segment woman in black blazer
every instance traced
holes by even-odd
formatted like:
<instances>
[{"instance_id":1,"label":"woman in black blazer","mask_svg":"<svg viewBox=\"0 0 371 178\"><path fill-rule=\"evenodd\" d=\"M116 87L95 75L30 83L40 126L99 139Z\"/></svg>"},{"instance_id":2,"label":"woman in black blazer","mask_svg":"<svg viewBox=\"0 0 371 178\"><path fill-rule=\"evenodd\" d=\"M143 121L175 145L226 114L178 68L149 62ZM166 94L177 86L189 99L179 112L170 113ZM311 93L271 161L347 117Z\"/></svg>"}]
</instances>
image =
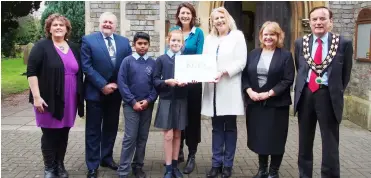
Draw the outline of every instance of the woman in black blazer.
<instances>
[{"instance_id":1,"label":"woman in black blazer","mask_svg":"<svg viewBox=\"0 0 371 178\"><path fill-rule=\"evenodd\" d=\"M259 37L261 44L261 48L258 48L249 53L246 66L243 72L242 81L243 92L247 103L246 114L247 119L246 123L248 135L248 147L253 151L259 155L259 172L253 177L258 178L274 178L278 177L278 172L284 153L288 130L289 114L289 105L291 105L290 86L293 84L295 71L292 55L288 50L283 49L284 33L278 24L279 23L267 21L263 25L259 33ZM271 161L268 173L268 156L271 155Z\"/></svg>"},{"instance_id":2,"label":"woman in black blazer","mask_svg":"<svg viewBox=\"0 0 371 178\"><path fill-rule=\"evenodd\" d=\"M44 30L47 38L37 42L32 49L29 58L27 69L27 73L30 89L30 93L29 102L33 104L36 118L36 125L42 129L41 148L45 167L44 172L44 178L59 177L69 177L64 165L64 161L68 140L69 130L74 124L77 112L81 118L84 114L83 85L83 74L81 68L79 46L67 41L69 35L71 30L71 26L68 19L58 14L52 14L46 19Z\"/></svg>"}]
</instances>

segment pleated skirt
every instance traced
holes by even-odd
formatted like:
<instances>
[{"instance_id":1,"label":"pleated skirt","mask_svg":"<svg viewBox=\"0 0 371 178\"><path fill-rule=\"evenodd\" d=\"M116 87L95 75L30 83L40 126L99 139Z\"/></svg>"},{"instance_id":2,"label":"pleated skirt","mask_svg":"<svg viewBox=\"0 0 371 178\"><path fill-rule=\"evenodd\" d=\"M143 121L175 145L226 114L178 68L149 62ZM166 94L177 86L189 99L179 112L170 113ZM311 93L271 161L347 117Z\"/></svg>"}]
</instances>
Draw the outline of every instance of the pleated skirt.
<instances>
[{"instance_id":1,"label":"pleated skirt","mask_svg":"<svg viewBox=\"0 0 371 178\"><path fill-rule=\"evenodd\" d=\"M172 100L160 99L158 105L155 121L154 126L161 129L168 130L173 129L184 130L187 125L187 99L178 99Z\"/></svg>"}]
</instances>

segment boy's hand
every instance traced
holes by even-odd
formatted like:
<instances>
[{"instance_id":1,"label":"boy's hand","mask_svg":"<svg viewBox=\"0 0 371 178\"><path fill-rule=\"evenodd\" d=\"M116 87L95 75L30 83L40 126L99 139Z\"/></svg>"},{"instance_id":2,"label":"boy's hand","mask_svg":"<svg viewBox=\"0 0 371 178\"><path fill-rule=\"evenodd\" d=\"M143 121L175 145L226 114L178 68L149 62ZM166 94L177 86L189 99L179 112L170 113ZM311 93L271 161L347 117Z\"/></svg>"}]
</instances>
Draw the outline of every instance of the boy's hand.
<instances>
[{"instance_id":1,"label":"boy's hand","mask_svg":"<svg viewBox=\"0 0 371 178\"><path fill-rule=\"evenodd\" d=\"M143 110L142 105L141 106L140 102L136 102L134 106L133 107L134 110L138 112Z\"/></svg>"},{"instance_id":2,"label":"boy's hand","mask_svg":"<svg viewBox=\"0 0 371 178\"><path fill-rule=\"evenodd\" d=\"M147 109L148 107L148 101L147 100L143 100L139 102L143 110Z\"/></svg>"}]
</instances>

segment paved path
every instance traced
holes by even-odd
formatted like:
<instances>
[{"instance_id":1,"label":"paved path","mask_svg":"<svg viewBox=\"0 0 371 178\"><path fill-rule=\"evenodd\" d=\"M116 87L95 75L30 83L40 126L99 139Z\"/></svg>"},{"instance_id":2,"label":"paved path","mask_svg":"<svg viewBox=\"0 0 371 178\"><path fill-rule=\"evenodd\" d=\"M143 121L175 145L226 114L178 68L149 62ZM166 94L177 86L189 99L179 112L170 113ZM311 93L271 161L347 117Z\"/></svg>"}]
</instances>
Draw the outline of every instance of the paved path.
<instances>
[{"instance_id":1,"label":"paved path","mask_svg":"<svg viewBox=\"0 0 371 178\"><path fill-rule=\"evenodd\" d=\"M2 101L1 134L1 177L5 178L28 177L43 177L43 164L40 147L41 130L36 127L32 107L26 102L28 97L24 96L18 96L12 99L19 100L18 104L7 101ZM353 124L348 121L344 121L340 128L340 139L341 177L352 177L356 178L367 177L371 177L371 132L363 129ZM84 119L77 119L75 128L71 129L69 143L65 160L66 168L72 177L85 177L86 169L85 161L84 130ZM247 148L246 144L247 140L245 122L245 118L239 118L238 123L238 140L233 177L242 177L246 178L251 177L257 172L258 161L257 156ZM147 146L145 164L144 169L151 178L162 178L163 172L163 146L162 133L152 127ZM296 118L290 118L289 134L286 146L286 150L280 171L281 177L298 177L297 161L298 147L298 131ZM197 167L195 171L190 175L184 177L197 178L204 178L206 172L210 169L211 161L211 133L212 129L210 120L204 119L202 122L202 143L200 144L196 159ZM315 177L319 177L321 161L321 141L318 126L314 146L314 173ZM118 163L120 152L123 132L119 131L114 149L114 158ZM100 168L99 177L117 177L115 172L105 168ZM180 167L184 166L183 162ZM120 124L121 129L123 124Z\"/></svg>"}]
</instances>

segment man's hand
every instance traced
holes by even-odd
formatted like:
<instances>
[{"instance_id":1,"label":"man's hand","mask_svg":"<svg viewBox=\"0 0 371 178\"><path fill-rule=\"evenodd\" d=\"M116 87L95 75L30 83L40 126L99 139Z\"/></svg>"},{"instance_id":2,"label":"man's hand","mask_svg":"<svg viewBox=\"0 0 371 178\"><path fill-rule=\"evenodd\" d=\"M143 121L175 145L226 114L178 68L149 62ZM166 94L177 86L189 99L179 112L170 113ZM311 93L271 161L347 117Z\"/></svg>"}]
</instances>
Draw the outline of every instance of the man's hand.
<instances>
[{"instance_id":1,"label":"man's hand","mask_svg":"<svg viewBox=\"0 0 371 178\"><path fill-rule=\"evenodd\" d=\"M110 83L106 85L105 85L103 89L102 90L102 91L104 95L108 95L114 92L117 88L117 84L115 83Z\"/></svg>"},{"instance_id":2,"label":"man's hand","mask_svg":"<svg viewBox=\"0 0 371 178\"><path fill-rule=\"evenodd\" d=\"M143 110L147 109L148 107L148 101L147 100L143 100L139 102Z\"/></svg>"},{"instance_id":3,"label":"man's hand","mask_svg":"<svg viewBox=\"0 0 371 178\"><path fill-rule=\"evenodd\" d=\"M138 112L142 111L143 109L141 104L139 103L141 102L136 102L134 106L133 107L134 110Z\"/></svg>"},{"instance_id":4,"label":"man's hand","mask_svg":"<svg viewBox=\"0 0 371 178\"><path fill-rule=\"evenodd\" d=\"M111 83L107 84L111 86L110 87L114 90L116 90L118 87L119 86L115 83Z\"/></svg>"}]
</instances>

